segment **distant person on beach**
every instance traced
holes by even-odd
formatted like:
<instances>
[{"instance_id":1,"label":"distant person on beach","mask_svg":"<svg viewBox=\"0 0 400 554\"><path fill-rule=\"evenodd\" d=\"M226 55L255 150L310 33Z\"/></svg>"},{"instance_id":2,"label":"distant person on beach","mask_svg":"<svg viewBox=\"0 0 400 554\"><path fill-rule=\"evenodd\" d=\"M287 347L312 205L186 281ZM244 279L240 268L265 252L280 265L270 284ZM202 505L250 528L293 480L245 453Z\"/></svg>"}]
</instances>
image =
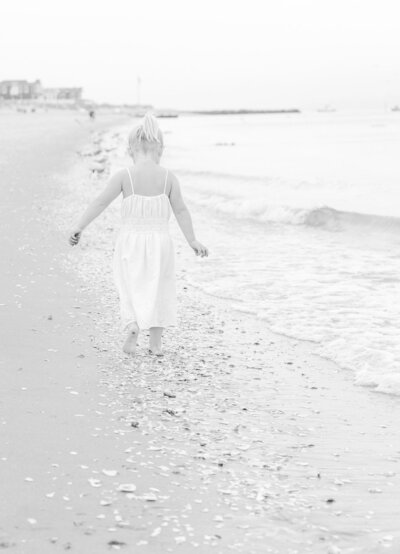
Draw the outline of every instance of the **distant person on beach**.
<instances>
[{"instance_id":1,"label":"distant person on beach","mask_svg":"<svg viewBox=\"0 0 400 554\"><path fill-rule=\"evenodd\" d=\"M133 160L133 165L117 171L110 179L105 189L88 207L69 237L69 243L74 246L79 242L83 230L122 192L123 198L121 210L122 223L115 245L113 260L113 274L120 301L121 325L123 331L128 332L123 349L128 355L134 355L137 341L140 330L149 329L150 339L149 353L161 356L162 352L161 340L164 327L176 324L175 256L173 241L169 234L168 223L172 209L184 236L196 255L208 256L208 249L196 239L189 210L184 202L177 177L169 170L159 165L163 150L163 136L155 117L147 113L140 124L133 128L129 136L129 153Z\"/></svg>"},{"instance_id":2,"label":"distant person on beach","mask_svg":"<svg viewBox=\"0 0 400 554\"><path fill-rule=\"evenodd\" d=\"M95 118L95 111L96 110L93 109L89 110L89 118L92 120L96 119Z\"/></svg>"}]
</instances>

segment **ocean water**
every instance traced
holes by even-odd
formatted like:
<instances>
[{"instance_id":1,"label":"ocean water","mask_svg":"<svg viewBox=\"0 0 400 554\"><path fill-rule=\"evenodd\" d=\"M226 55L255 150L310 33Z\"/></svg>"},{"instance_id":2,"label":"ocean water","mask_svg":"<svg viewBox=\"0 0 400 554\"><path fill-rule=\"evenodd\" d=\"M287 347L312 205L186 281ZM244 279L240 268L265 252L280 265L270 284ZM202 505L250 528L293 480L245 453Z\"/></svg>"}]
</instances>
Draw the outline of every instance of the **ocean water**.
<instances>
[{"instance_id":1,"label":"ocean water","mask_svg":"<svg viewBox=\"0 0 400 554\"><path fill-rule=\"evenodd\" d=\"M340 367L353 371L356 384L372 387L379 392L400 394L400 165L397 160L400 141L400 114L380 112L349 112L230 116L190 116L161 120L166 145L163 163L176 172L196 223L198 238L208 244L212 256L190 268L189 277L193 284L209 294L227 299L234 309L246 311L263 320L268 328L286 335L315 342L316 352L336 362Z\"/></svg>"}]
</instances>

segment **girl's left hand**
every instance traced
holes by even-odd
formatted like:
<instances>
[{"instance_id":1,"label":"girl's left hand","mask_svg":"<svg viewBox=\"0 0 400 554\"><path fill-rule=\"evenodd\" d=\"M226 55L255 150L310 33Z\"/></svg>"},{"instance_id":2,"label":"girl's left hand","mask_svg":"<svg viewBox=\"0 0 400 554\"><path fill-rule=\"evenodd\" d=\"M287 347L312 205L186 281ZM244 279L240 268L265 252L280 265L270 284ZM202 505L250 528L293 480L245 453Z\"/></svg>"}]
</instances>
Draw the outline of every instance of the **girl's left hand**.
<instances>
[{"instance_id":1,"label":"girl's left hand","mask_svg":"<svg viewBox=\"0 0 400 554\"><path fill-rule=\"evenodd\" d=\"M201 257L208 256L208 250L203 244L196 240L195 240L190 243L190 244L196 255L200 255Z\"/></svg>"},{"instance_id":2,"label":"girl's left hand","mask_svg":"<svg viewBox=\"0 0 400 554\"><path fill-rule=\"evenodd\" d=\"M74 229L71 233L69 239L69 244L73 246L74 245L78 244L79 241L81 237L82 230L80 229Z\"/></svg>"}]
</instances>

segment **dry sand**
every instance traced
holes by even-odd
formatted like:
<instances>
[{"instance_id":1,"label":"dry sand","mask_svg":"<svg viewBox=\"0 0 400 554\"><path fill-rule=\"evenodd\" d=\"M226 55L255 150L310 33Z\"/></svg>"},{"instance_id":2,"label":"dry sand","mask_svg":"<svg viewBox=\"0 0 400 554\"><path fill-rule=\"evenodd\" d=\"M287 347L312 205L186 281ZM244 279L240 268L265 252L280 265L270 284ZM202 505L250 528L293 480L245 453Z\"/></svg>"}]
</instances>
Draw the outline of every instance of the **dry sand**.
<instances>
[{"instance_id":1,"label":"dry sand","mask_svg":"<svg viewBox=\"0 0 400 554\"><path fill-rule=\"evenodd\" d=\"M0 137L3 198L1 225L3 266L1 307L3 344L1 360L2 369L0 549L29 554L70 551L80 554L98 554L115 550L160 554L165 552L268 553L361 553L400 552L399 399L354 386L350 375L312 353L314 345L271 334L260 321L231 310L226 303L202 295L187 283L186 270L194 259L174 227L178 254L180 327L167 330L163 360L146 355L146 339L142 336L136 360L122 354L123 337L118 335L118 305L109 270L117 205L85 231L80 246L72 250L67 244L67 228L104 181L89 171L93 157L76 155L93 138L101 159L107 128L119 118L102 116L92 125L66 114L8 115Z\"/></svg>"}]
</instances>

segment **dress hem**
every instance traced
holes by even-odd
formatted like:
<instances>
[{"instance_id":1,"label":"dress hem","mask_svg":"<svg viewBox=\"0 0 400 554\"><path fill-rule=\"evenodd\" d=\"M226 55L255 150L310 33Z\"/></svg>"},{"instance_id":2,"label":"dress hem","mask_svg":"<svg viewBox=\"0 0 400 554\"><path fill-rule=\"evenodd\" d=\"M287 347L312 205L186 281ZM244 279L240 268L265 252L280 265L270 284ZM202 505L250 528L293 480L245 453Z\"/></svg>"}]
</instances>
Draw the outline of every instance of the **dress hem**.
<instances>
[{"instance_id":1,"label":"dress hem","mask_svg":"<svg viewBox=\"0 0 400 554\"><path fill-rule=\"evenodd\" d=\"M177 326L177 322L176 321L172 323L165 323L161 324L161 322L158 322L154 324L148 325L141 325L135 320L131 320L125 324L121 324L121 331L126 332L128 327L132 324L135 323L138 325L139 331L149 330L150 328L155 327L159 327L166 328L168 327Z\"/></svg>"}]
</instances>

